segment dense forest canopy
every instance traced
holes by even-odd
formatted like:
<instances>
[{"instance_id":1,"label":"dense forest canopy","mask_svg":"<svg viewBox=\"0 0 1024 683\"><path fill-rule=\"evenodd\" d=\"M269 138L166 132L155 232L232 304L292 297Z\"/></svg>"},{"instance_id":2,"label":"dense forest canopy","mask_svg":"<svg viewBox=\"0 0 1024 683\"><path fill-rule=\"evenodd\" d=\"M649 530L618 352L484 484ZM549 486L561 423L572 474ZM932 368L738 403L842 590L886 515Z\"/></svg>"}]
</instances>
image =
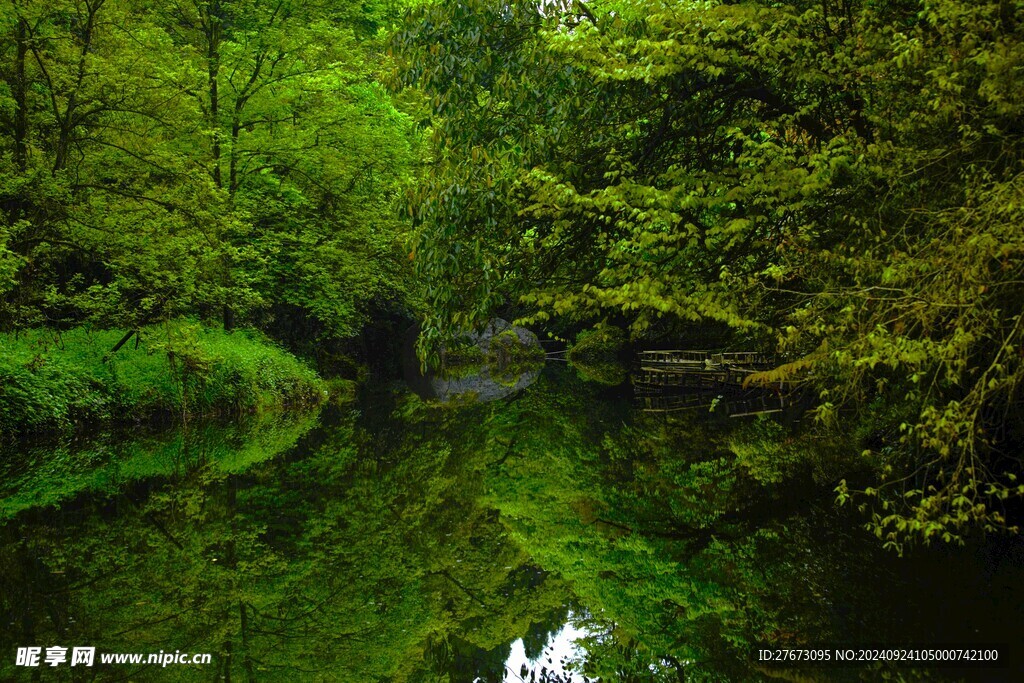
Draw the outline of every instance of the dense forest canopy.
<instances>
[{"instance_id":1,"label":"dense forest canopy","mask_svg":"<svg viewBox=\"0 0 1024 683\"><path fill-rule=\"evenodd\" d=\"M610 323L627 324L635 338L671 338L684 322L727 325L746 343L779 350L789 361L761 380L806 379L820 395L819 420L864 422L871 427L864 454L885 480L874 516L877 531L895 545L897 537L952 538L965 526L1004 527L1003 501L1022 492L1013 475L1021 466L1011 426L1020 414L1024 269L1022 118L1024 111L1024 5L1018 2L815 0L811 2L464 2L426 4L394 39L401 81L430 95L436 158L432 174L417 186L408 208L418 227L414 263L428 296L426 351L451 331L478 324L500 307L515 306L523 321L561 329Z\"/></svg>"},{"instance_id":2,"label":"dense forest canopy","mask_svg":"<svg viewBox=\"0 0 1024 683\"><path fill-rule=\"evenodd\" d=\"M374 305L402 298L406 285L395 250L401 226L390 207L412 172L418 143L410 118L398 110L377 78L385 59L380 40L398 12L386 4L255 0L167 3L126 0L60 0L56 2L4 2L0 18L0 125L2 129L0 260L0 327L6 330L38 325L63 326L84 323L130 329L184 315L222 318L226 327L246 323L283 331L297 325L313 336L348 337L357 334Z\"/></svg>"},{"instance_id":3,"label":"dense forest canopy","mask_svg":"<svg viewBox=\"0 0 1024 683\"><path fill-rule=\"evenodd\" d=\"M763 668L750 654L762 644L803 646L817 642L1013 642L1022 552L1024 393L1024 0L0 0L0 630L17 647L78 642L109 650L209 651L217 678L432 681L505 680L515 646L531 661L519 677L557 681L548 644L559 632L583 634L569 672L606 681L796 679L798 673ZM711 349L693 352L697 387L644 385L640 350ZM970 552L945 547L896 558L915 544L971 542ZM742 386L724 360L758 358ZM928 667L891 674L901 680L932 680ZM23 673L14 657L0 663L0 679ZM193 680L196 670L170 667L169 680ZM851 677L887 677L880 661ZM989 532L1017 534L1001 547Z\"/></svg>"},{"instance_id":4,"label":"dense forest canopy","mask_svg":"<svg viewBox=\"0 0 1024 683\"><path fill-rule=\"evenodd\" d=\"M953 540L969 529L1016 529L1005 507L1020 497L1024 308L1024 146L1024 4L1015 0L801 0L792 3L641 0L458 1L210 0L164 3L141 0L8 0L0 6L0 333L28 338L43 330L119 330L124 336L105 354L90 355L99 368L139 330L175 329L251 327L307 356L339 340L352 340L380 316L421 321L420 352L430 360L453 335L484 326L496 313L565 338L588 328L627 328L635 343L683 344L693 326L727 332L736 345L779 354L780 364L754 381L803 383L815 396L821 426L854 435L877 486L838 486L839 499L868 506L877 534L895 548L908 538ZM61 367L28 343L0 363L0 399L32 392L45 399L38 377ZM145 353L164 352L172 370L207 372L217 359L208 355L177 364L184 341L144 346ZM174 410L189 408L183 389ZM250 377L269 374L250 362Z\"/></svg>"}]
</instances>

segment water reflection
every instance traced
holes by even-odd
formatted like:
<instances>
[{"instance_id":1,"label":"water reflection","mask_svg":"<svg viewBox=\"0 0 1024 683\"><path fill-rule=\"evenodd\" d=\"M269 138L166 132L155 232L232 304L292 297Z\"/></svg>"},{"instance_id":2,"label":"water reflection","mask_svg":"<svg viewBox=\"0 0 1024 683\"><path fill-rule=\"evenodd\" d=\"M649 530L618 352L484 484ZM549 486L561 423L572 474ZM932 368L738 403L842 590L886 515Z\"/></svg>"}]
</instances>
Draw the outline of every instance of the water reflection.
<instances>
[{"instance_id":1,"label":"water reflection","mask_svg":"<svg viewBox=\"0 0 1024 683\"><path fill-rule=\"evenodd\" d=\"M474 369L471 373L461 376L446 372L429 371L425 373L419 371L418 367L406 364L405 377L408 386L422 398L442 403L457 402L490 402L515 394L534 383L540 375L540 368L534 367L510 377L496 377L492 375L492 370L485 365Z\"/></svg>"},{"instance_id":2,"label":"water reflection","mask_svg":"<svg viewBox=\"0 0 1024 683\"><path fill-rule=\"evenodd\" d=\"M518 393L535 382L540 375L543 355L536 335L525 328L513 326L505 320L494 319L483 331L467 335L466 343L471 344L476 357L473 362L443 364L440 368L423 370L415 348L419 327L414 327L405 334L402 360L403 374L408 387L423 399L443 403L490 402ZM514 359L498 352L503 334L519 352ZM541 354L539 359L524 357L523 351L532 350Z\"/></svg>"},{"instance_id":3,"label":"water reflection","mask_svg":"<svg viewBox=\"0 0 1024 683\"><path fill-rule=\"evenodd\" d=\"M839 445L765 419L744 422L706 413L642 414L625 398L605 398L567 372L548 371L514 400L442 408L405 392L372 386L354 403L296 421L232 427L213 425L138 439L102 439L76 451L72 444L32 452L3 502L0 532L0 636L9 654L18 646L92 645L100 652L211 652L215 662L207 667L97 667L88 673L95 680L411 681L583 681L770 680L780 672L758 669L747 657L751 643L956 641L1021 642L1018 623L1023 551L1012 542L963 551L933 551L902 562L884 553L830 503ZM902 680L1016 680L1017 669L959 673L946 670L904 671ZM878 680L882 671L808 672L817 680ZM6 657L0 664L0 680L29 680L33 673ZM46 680L75 680L71 668L47 669Z\"/></svg>"},{"instance_id":4,"label":"water reflection","mask_svg":"<svg viewBox=\"0 0 1024 683\"><path fill-rule=\"evenodd\" d=\"M571 612L570 620L550 636L539 651L528 652L525 639L521 638L512 643L510 653L505 663L505 671L503 683L589 683L590 680L576 669L585 657L585 653L578 643L589 634L573 625ZM484 683L479 677L474 679L475 683Z\"/></svg>"}]
</instances>

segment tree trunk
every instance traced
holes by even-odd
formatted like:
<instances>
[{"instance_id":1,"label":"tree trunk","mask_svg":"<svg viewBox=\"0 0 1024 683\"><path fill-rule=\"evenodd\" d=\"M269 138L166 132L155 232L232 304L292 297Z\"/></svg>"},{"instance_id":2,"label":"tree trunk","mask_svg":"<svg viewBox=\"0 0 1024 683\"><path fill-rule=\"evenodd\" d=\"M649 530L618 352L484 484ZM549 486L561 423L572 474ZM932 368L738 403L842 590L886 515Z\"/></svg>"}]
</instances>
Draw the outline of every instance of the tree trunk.
<instances>
[{"instance_id":1,"label":"tree trunk","mask_svg":"<svg viewBox=\"0 0 1024 683\"><path fill-rule=\"evenodd\" d=\"M219 97L218 86L220 66L219 44L221 39L222 32L219 0L211 0L207 11L206 26L208 77L208 82L210 129L213 136L212 145L212 173L215 184L218 188L222 187L221 168L220 170L221 150L219 112Z\"/></svg>"},{"instance_id":2,"label":"tree trunk","mask_svg":"<svg viewBox=\"0 0 1024 683\"><path fill-rule=\"evenodd\" d=\"M16 108L14 124L14 139L15 145L14 154L16 166L20 172L24 173L27 168L27 136L28 126L25 63L28 50L28 29L26 20L20 16L17 21L14 95Z\"/></svg>"}]
</instances>

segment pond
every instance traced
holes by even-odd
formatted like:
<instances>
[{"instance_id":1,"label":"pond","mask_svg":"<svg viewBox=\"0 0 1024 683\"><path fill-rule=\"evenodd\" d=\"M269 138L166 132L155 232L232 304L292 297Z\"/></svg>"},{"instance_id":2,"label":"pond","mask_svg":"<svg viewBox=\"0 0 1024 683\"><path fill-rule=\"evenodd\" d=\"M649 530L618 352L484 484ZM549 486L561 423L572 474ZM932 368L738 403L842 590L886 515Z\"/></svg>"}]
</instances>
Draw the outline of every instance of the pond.
<instances>
[{"instance_id":1,"label":"pond","mask_svg":"<svg viewBox=\"0 0 1024 683\"><path fill-rule=\"evenodd\" d=\"M920 549L903 558L882 550L854 510L835 508L829 443L802 434L800 426L762 418L727 419L704 410L645 413L625 393L585 382L564 366L547 368L523 390L492 402L429 402L399 384L367 385L352 403L326 406L322 413L191 424L169 431L97 434L71 442L26 445L2 454L6 488L0 508L0 638L3 642L2 680L263 681L635 681L1018 680L1024 547L1018 540L993 538L962 548ZM961 669L919 665L890 670L878 663L843 667L771 668L751 655L760 647L998 644L1002 667ZM15 653L30 647L39 647L37 667L19 666ZM95 648L93 665L71 664L75 648ZM182 663L194 654L208 655L209 663ZM100 662L118 654L122 663Z\"/></svg>"}]
</instances>

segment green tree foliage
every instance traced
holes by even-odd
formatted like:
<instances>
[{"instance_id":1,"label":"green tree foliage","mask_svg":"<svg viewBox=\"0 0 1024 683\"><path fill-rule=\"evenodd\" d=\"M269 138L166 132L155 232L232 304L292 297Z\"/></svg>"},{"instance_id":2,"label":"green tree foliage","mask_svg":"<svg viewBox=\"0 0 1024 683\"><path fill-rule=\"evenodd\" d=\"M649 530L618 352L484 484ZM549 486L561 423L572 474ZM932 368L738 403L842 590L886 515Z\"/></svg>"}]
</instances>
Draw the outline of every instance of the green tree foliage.
<instances>
[{"instance_id":1,"label":"green tree foliage","mask_svg":"<svg viewBox=\"0 0 1024 683\"><path fill-rule=\"evenodd\" d=\"M0 293L0 325L7 329L85 321L130 329L187 314L222 318L227 326L254 322L283 333L349 337L358 332L372 308L404 304L406 284L396 240L403 229L392 208L401 186L410 180L418 143L408 117L397 110L376 79L386 61L379 38L396 8L368 2L355 9L342 2L221 0L163 5L133 0L62 0L52 3L8 1L0 9Z\"/></svg>"},{"instance_id":2,"label":"green tree foliage","mask_svg":"<svg viewBox=\"0 0 1024 683\"><path fill-rule=\"evenodd\" d=\"M86 315L107 322L132 325L148 318L179 314L182 298L202 299L206 253L200 232L217 204L199 176L185 167L167 145L190 112L181 97L174 97L173 83L188 76L188 68L174 57L168 38L139 12L141 7L123 2L4 3L3 7L4 147L2 181L7 248L20 259L20 267L3 303L4 327L66 322ZM202 211L180 212L173 209L183 203ZM120 300L129 305L116 312L111 302Z\"/></svg>"},{"instance_id":3,"label":"green tree foliage","mask_svg":"<svg viewBox=\"0 0 1024 683\"><path fill-rule=\"evenodd\" d=\"M223 236L235 250L224 263L226 282L252 282L265 315L281 318L281 326L307 322L328 336L349 336L358 331L370 301L395 297L402 287L394 241L398 227L390 208L400 186L408 180L413 156L411 127L375 80L382 61L372 28L388 20L382 8L367 5L361 12L341 11L335 2L256 2L217 2L178 6L165 17L169 33L189 47L206 69L204 83L193 92L205 120L201 156L216 187L225 193L232 209L244 218L244 227ZM246 254L245 247L255 246L255 259Z\"/></svg>"},{"instance_id":4,"label":"green tree foliage","mask_svg":"<svg viewBox=\"0 0 1024 683\"><path fill-rule=\"evenodd\" d=\"M733 3L676 1L519 3L466 0L423 6L395 38L402 83L420 88L432 99L437 173L411 196L409 210L419 225L415 262L433 308L427 329L438 338L486 319L497 306L525 306L525 321L583 325L624 318L636 336L667 332L688 321L728 325L749 342L777 346L791 361L760 380L805 379L820 395L822 420L857 420L874 428L863 446L882 483L868 490L875 531L894 548L906 540L954 539L970 528L1006 529L1003 501L1024 492L1012 473L1021 469L1006 425L1020 412L1023 244L1021 226L1024 9L1019 3L950 1Z\"/></svg>"}]
</instances>

